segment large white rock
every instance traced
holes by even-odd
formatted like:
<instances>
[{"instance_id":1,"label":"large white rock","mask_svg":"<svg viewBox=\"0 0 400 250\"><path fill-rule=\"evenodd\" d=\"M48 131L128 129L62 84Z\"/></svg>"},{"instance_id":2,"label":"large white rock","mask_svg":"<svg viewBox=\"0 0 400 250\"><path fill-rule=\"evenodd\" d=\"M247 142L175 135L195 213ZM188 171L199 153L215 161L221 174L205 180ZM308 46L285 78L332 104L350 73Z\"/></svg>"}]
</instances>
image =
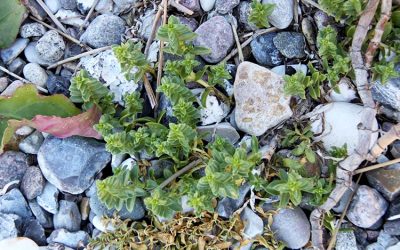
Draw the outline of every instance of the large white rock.
<instances>
[{"instance_id":1,"label":"large white rock","mask_svg":"<svg viewBox=\"0 0 400 250\"><path fill-rule=\"evenodd\" d=\"M236 123L240 130L252 135L259 136L266 132L266 131L292 116L292 111L289 105L290 98L286 96L283 91L283 81L282 77L265 68L253 63L248 62L244 62L239 65L237 71L234 86L234 94L236 102L235 118Z\"/></svg>"},{"instance_id":2,"label":"large white rock","mask_svg":"<svg viewBox=\"0 0 400 250\"><path fill-rule=\"evenodd\" d=\"M0 249L19 250L39 250L39 246L32 240L28 238L24 237L19 237L15 238L10 238L0 241Z\"/></svg>"},{"instance_id":3,"label":"large white rock","mask_svg":"<svg viewBox=\"0 0 400 250\"><path fill-rule=\"evenodd\" d=\"M311 121L312 131L317 135L314 139L322 142L326 150L331 150L332 146L341 147L345 144L347 144L347 149L349 154L353 153L358 146L359 132L359 126L364 108L361 106L355 104L343 102L336 102L317 106L309 115ZM372 138L370 148L374 145L378 137L378 132L372 133ZM378 127L378 123L374 117L373 131L377 131Z\"/></svg>"}]
</instances>

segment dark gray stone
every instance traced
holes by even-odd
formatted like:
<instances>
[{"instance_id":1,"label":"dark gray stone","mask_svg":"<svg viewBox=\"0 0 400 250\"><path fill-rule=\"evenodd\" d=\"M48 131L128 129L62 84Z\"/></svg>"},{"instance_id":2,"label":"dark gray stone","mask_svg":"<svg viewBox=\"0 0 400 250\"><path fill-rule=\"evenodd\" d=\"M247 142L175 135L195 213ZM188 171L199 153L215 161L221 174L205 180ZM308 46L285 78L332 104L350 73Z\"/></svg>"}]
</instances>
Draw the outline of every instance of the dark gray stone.
<instances>
[{"instance_id":1,"label":"dark gray stone","mask_svg":"<svg viewBox=\"0 0 400 250\"><path fill-rule=\"evenodd\" d=\"M217 0L215 4L215 7L216 11L222 14L226 14L232 11L240 2L240 0Z\"/></svg>"},{"instance_id":2,"label":"dark gray stone","mask_svg":"<svg viewBox=\"0 0 400 250\"><path fill-rule=\"evenodd\" d=\"M400 141L397 141L392 144L390 152L393 156L393 157L398 158L400 158Z\"/></svg>"},{"instance_id":3,"label":"dark gray stone","mask_svg":"<svg viewBox=\"0 0 400 250\"><path fill-rule=\"evenodd\" d=\"M57 188L49 182L46 182L45 186L41 194L37 197L37 201L40 206L47 211L53 214L57 213L58 209L58 198L59 192Z\"/></svg>"},{"instance_id":4,"label":"dark gray stone","mask_svg":"<svg viewBox=\"0 0 400 250\"><path fill-rule=\"evenodd\" d=\"M115 44L121 44L121 38L124 33L125 29L125 22L119 17L114 15L108 14L104 14L95 18L90 24L86 30L82 35L80 39L83 42L95 48L98 48Z\"/></svg>"},{"instance_id":5,"label":"dark gray stone","mask_svg":"<svg viewBox=\"0 0 400 250\"><path fill-rule=\"evenodd\" d=\"M61 7L64 9L71 10L72 10L76 9L77 5L76 0L60 0Z\"/></svg>"},{"instance_id":6,"label":"dark gray stone","mask_svg":"<svg viewBox=\"0 0 400 250\"><path fill-rule=\"evenodd\" d=\"M41 207L36 200L31 200L33 201L29 201L29 206L33 214L38 222L45 228L52 228L53 226L52 215Z\"/></svg>"},{"instance_id":7,"label":"dark gray stone","mask_svg":"<svg viewBox=\"0 0 400 250\"><path fill-rule=\"evenodd\" d=\"M7 184L12 181L21 181L28 167L28 162L27 157L24 153L11 151L7 151L0 155L0 189L1 189Z\"/></svg>"},{"instance_id":8,"label":"dark gray stone","mask_svg":"<svg viewBox=\"0 0 400 250\"><path fill-rule=\"evenodd\" d=\"M289 248L293 249L297 249L301 248L306 245L310 238L311 231L309 221L303 210L299 208L291 209L279 209L277 214L273 215L273 222L271 228L275 235L276 239L281 241Z\"/></svg>"},{"instance_id":9,"label":"dark gray stone","mask_svg":"<svg viewBox=\"0 0 400 250\"><path fill-rule=\"evenodd\" d=\"M69 88L70 86L70 81L67 79L61 76L55 75L50 75L48 78L46 83L47 87L48 90L50 94L62 94L68 97L70 94Z\"/></svg>"},{"instance_id":10,"label":"dark gray stone","mask_svg":"<svg viewBox=\"0 0 400 250\"><path fill-rule=\"evenodd\" d=\"M213 125L202 126L198 126L197 129L198 133L206 135L203 139L209 142L213 141L215 138L215 136L219 136L224 138L228 140L231 144L235 144L240 138L240 136L236 130L236 129L232 127L229 123L225 122L224 123L220 123Z\"/></svg>"},{"instance_id":11,"label":"dark gray stone","mask_svg":"<svg viewBox=\"0 0 400 250\"><path fill-rule=\"evenodd\" d=\"M18 229L16 223L17 218L18 220L18 216L13 214L4 214L0 213L0 241L4 239L11 238L16 238L18 235Z\"/></svg>"},{"instance_id":12,"label":"dark gray stone","mask_svg":"<svg viewBox=\"0 0 400 250\"><path fill-rule=\"evenodd\" d=\"M386 233L393 236L400 236L400 219L396 219L398 220L394 220L386 221L383 226L383 227Z\"/></svg>"},{"instance_id":13,"label":"dark gray stone","mask_svg":"<svg viewBox=\"0 0 400 250\"><path fill-rule=\"evenodd\" d=\"M39 222L39 221L35 219L31 219L29 220L24 222L22 233L23 236L31 239L36 242L39 246L43 246L46 245L46 239L45 232L43 227Z\"/></svg>"},{"instance_id":14,"label":"dark gray stone","mask_svg":"<svg viewBox=\"0 0 400 250\"><path fill-rule=\"evenodd\" d=\"M392 78L388 80L385 84L383 84L379 81L374 82L372 87L371 89L372 95L375 101L380 103L396 111L400 111L400 77L396 77L398 78ZM395 65L395 70L400 73L400 63L399 63Z\"/></svg>"},{"instance_id":15,"label":"dark gray stone","mask_svg":"<svg viewBox=\"0 0 400 250\"><path fill-rule=\"evenodd\" d=\"M247 1L241 1L238 8L239 16L239 22L244 28L244 29L248 31L252 31L257 30L257 26L252 23L249 21L249 17L251 12L251 3Z\"/></svg>"},{"instance_id":16,"label":"dark gray stone","mask_svg":"<svg viewBox=\"0 0 400 250\"><path fill-rule=\"evenodd\" d=\"M243 232L243 235L245 239L252 239L260 235L262 235L264 228L264 224L262 219L254 212L249 208L247 206L242 212L240 216L242 221L245 225Z\"/></svg>"},{"instance_id":17,"label":"dark gray stone","mask_svg":"<svg viewBox=\"0 0 400 250\"><path fill-rule=\"evenodd\" d=\"M25 199L21 192L16 188L15 188L2 196L0 196L0 213L6 213L15 214L19 216L23 219L28 219L33 217L31 216L33 216Z\"/></svg>"},{"instance_id":18,"label":"dark gray stone","mask_svg":"<svg viewBox=\"0 0 400 250\"><path fill-rule=\"evenodd\" d=\"M200 4L199 0L181 0L180 3L180 4L193 11L193 12L197 12L201 10Z\"/></svg>"},{"instance_id":19,"label":"dark gray stone","mask_svg":"<svg viewBox=\"0 0 400 250\"><path fill-rule=\"evenodd\" d=\"M191 18L182 16L176 16L180 22L188 27L193 31L194 31L198 28L199 24L195 18Z\"/></svg>"},{"instance_id":20,"label":"dark gray stone","mask_svg":"<svg viewBox=\"0 0 400 250\"><path fill-rule=\"evenodd\" d=\"M305 40L304 36L300 33L292 32L280 32L273 38L273 42L274 44L281 53L284 56L290 59L297 58L302 58L306 56L304 49L305 49Z\"/></svg>"},{"instance_id":21,"label":"dark gray stone","mask_svg":"<svg viewBox=\"0 0 400 250\"><path fill-rule=\"evenodd\" d=\"M21 37L25 38L36 37L40 37L44 35L46 31L46 29L43 25L39 23L34 22L32 23L28 23L21 26L20 33Z\"/></svg>"},{"instance_id":22,"label":"dark gray stone","mask_svg":"<svg viewBox=\"0 0 400 250\"><path fill-rule=\"evenodd\" d=\"M372 228L375 224L379 222L386 211L388 207L388 204L384 198L376 190L369 187L365 185L361 185L358 189L351 203L347 213L347 219L355 225L362 228Z\"/></svg>"},{"instance_id":23,"label":"dark gray stone","mask_svg":"<svg viewBox=\"0 0 400 250\"><path fill-rule=\"evenodd\" d=\"M20 58L19 57L12 61L8 67L9 70L14 73L18 75L21 75L24 67L26 64L26 62Z\"/></svg>"},{"instance_id":24,"label":"dark gray stone","mask_svg":"<svg viewBox=\"0 0 400 250\"><path fill-rule=\"evenodd\" d=\"M44 138L41 132L37 131L35 131L27 137L21 141L19 145L19 149L23 152L29 154L37 154L41 145L43 144Z\"/></svg>"},{"instance_id":25,"label":"dark gray stone","mask_svg":"<svg viewBox=\"0 0 400 250\"><path fill-rule=\"evenodd\" d=\"M120 218L124 220L125 219L139 220L143 218L145 215L145 211L144 204L142 200L138 198L135 203L134 209L130 212L127 210L125 206L118 212L117 213ZM115 209L107 209L107 208L99 199L97 195L97 193L96 193L90 197L90 208L91 210L95 215L102 216L112 217L113 215L116 211Z\"/></svg>"},{"instance_id":26,"label":"dark gray stone","mask_svg":"<svg viewBox=\"0 0 400 250\"><path fill-rule=\"evenodd\" d=\"M259 36L251 42L250 46L251 46L253 56L259 64L266 66L270 66L270 67L279 65L283 63L283 57L275 45L274 46L273 39L276 37L277 33L273 32L265 34Z\"/></svg>"},{"instance_id":27,"label":"dark gray stone","mask_svg":"<svg viewBox=\"0 0 400 250\"><path fill-rule=\"evenodd\" d=\"M60 229L62 228L66 229L71 232L78 231L80 228L81 219L81 215L78 207L76 203L64 200L59 201L59 208L58 212L54 215L54 219L53 220L55 229Z\"/></svg>"},{"instance_id":28,"label":"dark gray stone","mask_svg":"<svg viewBox=\"0 0 400 250\"><path fill-rule=\"evenodd\" d=\"M216 210L219 215L220 216L224 218L230 218L235 211L241 207L244 203L247 194L250 190L250 186L247 184L245 184L240 187L239 194L239 198L237 199L228 198L228 197L221 199L218 203Z\"/></svg>"},{"instance_id":29,"label":"dark gray stone","mask_svg":"<svg viewBox=\"0 0 400 250\"><path fill-rule=\"evenodd\" d=\"M339 231L337 235L336 246L335 250L358 250L356 239L355 235L353 231Z\"/></svg>"},{"instance_id":30,"label":"dark gray stone","mask_svg":"<svg viewBox=\"0 0 400 250\"><path fill-rule=\"evenodd\" d=\"M9 47L1 50L0 52L0 56L2 60L5 64L9 64L10 63L15 59L16 59L21 52L26 48L29 42L29 39L20 38L16 40L15 40L13 44Z\"/></svg>"},{"instance_id":31,"label":"dark gray stone","mask_svg":"<svg viewBox=\"0 0 400 250\"><path fill-rule=\"evenodd\" d=\"M56 243L60 243L72 248L76 249L79 245L80 242L86 245L89 241L90 236L84 231L72 232L68 232L67 230L63 229L55 229L47 239L47 242L50 244Z\"/></svg>"},{"instance_id":32,"label":"dark gray stone","mask_svg":"<svg viewBox=\"0 0 400 250\"><path fill-rule=\"evenodd\" d=\"M218 63L226 56L233 45L234 41L232 29L230 25L223 16L216 16L211 18L207 21L200 25L198 29L195 32L199 35L194 41L195 46L201 46L205 47L210 48L211 52L210 54L202 56L204 60L210 63Z\"/></svg>"},{"instance_id":33,"label":"dark gray stone","mask_svg":"<svg viewBox=\"0 0 400 250\"><path fill-rule=\"evenodd\" d=\"M75 194L83 193L93 183L95 175L103 169L111 160L111 154L105 150L105 145L93 139L85 138L76 136L63 139L56 138L52 136L48 136L40 149L38 155L38 162L43 174L48 181L64 192Z\"/></svg>"},{"instance_id":34,"label":"dark gray stone","mask_svg":"<svg viewBox=\"0 0 400 250\"><path fill-rule=\"evenodd\" d=\"M28 200L31 200L35 198L42 193L43 189L45 185L45 180L39 168L37 167L29 167L25 173L21 183L21 190L22 192Z\"/></svg>"}]
</instances>

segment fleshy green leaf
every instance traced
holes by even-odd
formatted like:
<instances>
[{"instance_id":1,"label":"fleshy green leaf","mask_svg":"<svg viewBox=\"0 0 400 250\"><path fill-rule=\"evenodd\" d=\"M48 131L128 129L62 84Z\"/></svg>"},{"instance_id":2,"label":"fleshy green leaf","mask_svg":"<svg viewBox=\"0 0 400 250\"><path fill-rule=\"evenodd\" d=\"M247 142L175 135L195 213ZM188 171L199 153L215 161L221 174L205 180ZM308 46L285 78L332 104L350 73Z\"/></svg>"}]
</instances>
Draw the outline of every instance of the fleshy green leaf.
<instances>
[{"instance_id":1,"label":"fleshy green leaf","mask_svg":"<svg viewBox=\"0 0 400 250\"><path fill-rule=\"evenodd\" d=\"M0 49L9 47L13 43L17 36L19 31L20 26L26 11L25 7L22 4L20 0L2 0L0 3Z\"/></svg>"}]
</instances>

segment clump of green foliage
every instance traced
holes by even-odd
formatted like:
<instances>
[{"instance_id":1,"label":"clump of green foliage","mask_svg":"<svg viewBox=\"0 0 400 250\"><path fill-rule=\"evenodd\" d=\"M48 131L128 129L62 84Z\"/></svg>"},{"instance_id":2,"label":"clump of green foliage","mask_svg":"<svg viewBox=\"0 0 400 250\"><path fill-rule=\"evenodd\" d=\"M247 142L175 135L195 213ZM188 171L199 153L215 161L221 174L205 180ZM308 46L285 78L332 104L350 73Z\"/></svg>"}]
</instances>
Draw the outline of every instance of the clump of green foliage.
<instances>
[{"instance_id":1,"label":"clump of green foliage","mask_svg":"<svg viewBox=\"0 0 400 250\"><path fill-rule=\"evenodd\" d=\"M291 76L285 76L284 79L285 80L284 91L286 95L298 96L303 99L306 99L307 92L313 99L317 100L321 95L320 87L326 82L336 91L338 91L337 84L341 78L349 74L351 68L350 59L342 47L338 42L337 38L338 34L334 28L330 26L324 28L318 33L317 42L319 49L319 54L322 64L322 69L318 71L311 63L307 64L310 71L310 76L306 76L303 72L298 72Z\"/></svg>"},{"instance_id":2,"label":"clump of green foliage","mask_svg":"<svg viewBox=\"0 0 400 250\"><path fill-rule=\"evenodd\" d=\"M249 22L255 25L256 27L261 28L266 28L270 27L268 18L272 13L275 7L275 4L265 4L261 3L257 0L253 0L250 6L251 7L251 11L249 17Z\"/></svg>"},{"instance_id":3,"label":"clump of green foliage","mask_svg":"<svg viewBox=\"0 0 400 250\"><path fill-rule=\"evenodd\" d=\"M171 16L167 25L160 27L157 38L166 42L165 51L183 59L181 60L167 60L160 86L157 90L171 102L177 122L165 125L160 122L163 114L157 118L141 117L143 102L138 93L126 94L124 98L125 108L117 112L111 102L112 96L103 85L83 71L74 78L71 87L71 99L87 108L96 105L102 109L103 115L95 128L103 137L106 142L106 149L113 154L128 154L140 160L131 168L118 168L112 176L97 182L98 194L101 201L109 208L133 210L138 197L144 198L145 206L156 215L170 218L182 209L180 197L187 196L189 205L194 208L196 214L206 211L213 212L215 198L231 197L237 199L240 185L259 179L252 172L261 159L258 149L258 141L254 138L252 144L252 150L249 154L245 147L236 148L224 139L219 138L205 146L195 128L200 119L199 112L201 104L186 86L187 82L196 82L204 86L207 94L223 95L216 87L231 77L223 64L200 67L194 56L208 53L208 49L194 46L192 41L197 35L184 25L180 24L176 17ZM143 54L141 44L128 43L114 47L114 52L127 78L138 81L148 74L154 74L153 70ZM169 160L173 165L172 169L164 172L161 178L147 175L146 159L156 159ZM160 188L160 184L173 174L192 162L199 162L192 170ZM198 173L198 169L204 169L203 176Z\"/></svg>"},{"instance_id":4,"label":"clump of green foliage","mask_svg":"<svg viewBox=\"0 0 400 250\"><path fill-rule=\"evenodd\" d=\"M329 14L335 17L336 20L338 21L342 20L350 23L357 19L357 18L361 13L363 10L365 6L367 1L363 0L319 0L318 2L325 11Z\"/></svg>"}]
</instances>

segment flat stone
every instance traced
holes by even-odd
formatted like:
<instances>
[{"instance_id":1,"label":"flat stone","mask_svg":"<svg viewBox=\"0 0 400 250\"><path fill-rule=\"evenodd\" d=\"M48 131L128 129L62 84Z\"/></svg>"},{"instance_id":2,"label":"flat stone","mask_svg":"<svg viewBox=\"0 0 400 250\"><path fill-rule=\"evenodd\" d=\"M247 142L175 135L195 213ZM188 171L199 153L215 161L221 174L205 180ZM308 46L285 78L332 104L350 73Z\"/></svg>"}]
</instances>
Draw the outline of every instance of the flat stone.
<instances>
[{"instance_id":1,"label":"flat stone","mask_svg":"<svg viewBox=\"0 0 400 250\"><path fill-rule=\"evenodd\" d=\"M357 186L355 182L352 182L352 186L350 190L350 187L344 194L340 200L336 205L336 206L332 208L333 211L340 214L341 213L344 211L347 204L352 198L353 190L355 190L356 189L358 185Z\"/></svg>"},{"instance_id":2,"label":"flat stone","mask_svg":"<svg viewBox=\"0 0 400 250\"><path fill-rule=\"evenodd\" d=\"M213 9L215 5L216 0L200 0L200 3L203 10L207 12Z\"/></svg>"},{"instance_id":3,"label":"flat stone","mask_svg":"<svg viewBox=\"0 0 400 250\"><path fill-rule=\"evenodd\" d=\"M234 94L236 102L235 117L236 123L239 129L251 135L259 136L263 134L269 129L292 116L292 112L289 105L289 98L283 94L283 79L279 76L267 69L250 62L242 62L238 68L234 85Z\"/></svg>"},{"instance_id":4,"label":"flat stone","mask_svg":"<svg viewBox=\"0 0 400 250\"><path fill-rule=\"evenodd\" d=\"M206 61L210 63L217 63L221 61L228 53L232 47L234 43L233 33L230 25L223 16L216 16L211 18L199 26L199 28L195 32L199 35L194 41L195 46L201 46L206 47L211 49L211 53L207 55L203 55L202 58Z\"/></svg>"},{"instance_id":5,"label":"flat stone","mask_svg":"<svg viewBox=\"0 0 400 250\"><path fill-rule=\"evenodd\" d=\"M245 184L240 187L239 192L239 197L238 199L234 199L227 197L221 199L218 203L216 210L219 216L223 217L224 218L230 218L235 211L241 207L244 203L247 194L250 190L250 186L247 184Z\"/></svg>"},{"instance_id":6,"label":"flat stone","mask_svg":"<svg viewBox=\"0 0 400 250\"><path fill-rule=\"evenodd\" d=\"M41 145L43 144L44 138L41 132L37 131L36 131L24 139L19 143L19 149L23 152L29 154L37 154Z\"/></svg>"},{"instance_id":7,"label":"flat stone","mask_svg":"<svg viewBox=\"0 0 400 250\"><path fill-rule=\"evenodd\" d=\"M398 197L400 193L400 164L395 164L387 167L367 172L366 174L368 181L372 187L379 191L388 201L392 201ZM378 158L378 163L384 163L390 160L383 155Z\"/></svg>"},{"instance_id":8,"label":"flat stone","mask_svg":"<svg viewBox=\"0 0 400 250\"><path fill-rule=\"evenodd\" d=\"M221 123L219 123L214 125L202 126L197 127L197 131L201 134L205 134L205 136L203 139L209 142L213 141L215 138L215 136L220 136L226 139L232 144L236 143L240 138L240 136L234 127L232 127L229 123L225 122Z\"/></svg>"},{"instance_id":9,"label":"flat stone","mask_svg":"<svg viewBox=\"0 0 400 250\"><path fill-rule=\"evenodd\" d=\"M226 14L230 12L231 12L238 4L239 6L240 0L216 0L215 7L216 11L222 14Z\"/></svg>"},{"instance_id":10,"label":"flat stone","mask_svg":"<svg viewBox=\"0 0 400 250\"><path fill-rule=\"evenodd\" d=\"M193 31L194 31L198 28L199 24L195 18L190 18L182 16L176 16L181 23L185 25Z\"/></svg>"},{"instance_id":11,"label":"flat stone","mask_svg":"<svg viewBox=\"0 0 400 250\"><path fill-rule=\"evenodd\" d=\"M31 219L29 220L24 222L22 233L23 236L31 239L39 245L43 246L46 245L46 239L45 232L43 227L39 222L39 221L35 219Z\"/></svg>"},{"instance_id":12,"label":"flat stone","mask_svg":"<svg viewBox=\"0 0 400 250\"><path fill-rule=\"evenodd\" d=\"M257 30L257 26L248 20L251 13L251 3L247 1L241 1L238 8L239 10L239 22L244 28L244 29L248 31L252 31Z\"/></svg>"},{"instance_id":13,"label":"flat stone","mask_svg":"<svg viewBox=\"0 0 400 250\"><path fill-rule=\"evenodd\" d=\"M75 231L79 231L80 227L81 219L81 215L78 207L76 203L69 201L65 200L61 200L59 203L59 210L54 216L53 220L55 229L59 229L63 228L68 230L69 231L73 232Z\"/></svg>"},{"instance_id":14,"label":"flat stone","mask_svg":"<svg viewBox=\"0 0 400 250\"><path fill-rule=\"evenodd\" d=\"M324 147L328 151L330 151L332 147L343 147L346 143L348 153L351 155L358 146L359 132L358 126L361 123L362 115L364 108L361 106L355 104L342 102L336 102L317 106L309 115L313 133L319 135L313 139L316 140L321 141ZM370 148L374 145L378 137L378 132L372 133L372 138ZM377 131L378 129L378 124L375 118L372 130ZM337 119L337 117L341 117L341 119Z\"/></svg>"},{"instance_id":15,"label":"flat stone","mask_svg":"<svg viewBox=\"0 0 400 250\"><path fill-rule=\"evenodd\" d=\"M181 2L180 0L180 4L193 11L193 12L197 12L201 10L200 4L199 0L182 0Z\"/></svg>"},{"instance_id":16,"label":"flat stone","mask_svg":"<svg viewBox=\"0 0 400 250\"><path fill-rule=\"evenodd\" d=\"M3 49L0 52L0 56L3 62L7 64L9 64L21 54L27 46L29 42L29 39L21 38L17 39L16 39L10 47Z\"/></svg>"},{"instance_id":17,"label":"flat stone","mask_svg":"<svg viewBox=\"0 0 400 250\"><path fill-rule=\"evenodd\" d=\"M104 15L97 16L90 24L86 30L82 35L80 39L83 42L95 48L98 48L115 44L120 44L123 35L125 30L125 24L124 20L117 16L109 14L102 14Z\"/></svg>"},{"instance_id":18,"label":"flat stone","mask_svg":"<svg viewBox=\"0 0 400 250\"><path fill-rule=\"evenodd\" d=\"M358 250L356 239L355 235L353 231L339 231L337 235L336 243L335 248L337 250Z\"/></svg>"},{"instance_id":19,"label":"flat stone","mask_svg":"<svg viewBox=\"0 0 400 250\"><path fill-rule=\"evenodd\" d=\"M60 0L61 7L64 9L71 10L76 9L77 5L77 4L76 0Z\"/></svg>"},{"instance_id":20,"label":"flat stone","mask_svg":"<svg viewBox=\"0 0 400 250\"><path fill-rule=\"evenodd\" d=\"M24 51L24 54L28 62L35 63L36 63L43 66L48 66L52 63L41 58L36 48L37 43L36 41L28 44Z\"/></svg>"},{"instance_id":21,"label":"flat stone","mask_svg":"<svg viewBox=\"0 0 400 250\"><path fill-rule=\"evenodd\" d=\"M242 212L240 216L245 226L244 229L243 233L243 237L246 239L252 239L262 234L264 230L264 224L262 219L255 213L250 208L246 207Z\"/></svg>"},{"instance_id":22,"label":"flat stone","mask_svg":"<svg viewBox=\"0 0 400 250\"><path fill-rule=\"evenodd\" d=\"M347 213L347 219L355 225L362 228L369 228L373 226L380 220L385 213L388 207L388 204L384 198L376 190L369 187L365 185L361 185L358 189L351 203Z\"/></svg>"},{"instance_id":23,"label":"flat stone","mask_svg":"<svg viewBox=\"0 0 400 250\"><path fill-rule=\"evenodd\" d=\"M273 215L273 222L271 228L275 235L276 239L282 241L286 247L293 249L298 249L304 247L307 243L309 241L311 232L310 228L310 224L308 219L303 210L298 207L294 209L280 209L277 214Z\"/></svg>"},{"instance_id":24,"label":"flat stone","mask_svg":"<svg viewBox=\"0 0 400 250\"><path fill-rule=\"evenodd\" d=\"M38 250L40 249L38 245L32 240L28 238L24 237L17 237L15 238L10 238L0 241L0 249L25 250Z\"/></svg>"},{"instance_id":25,"label":"flat stone","mask_svg":"<svg viewBox=\"0 0 400 250\"><path fill-rule=\"evenodd\" d=\"M21 81L19 80L15 80L17 81L13 81L10 85L9 84L6 88L1 94L1 96L12 96L16 90L18 88L24 85L25 84Z\"/></svg>"},{"instance_id":26,"label":"flat stone","mask_svg":"<svg viewBox=\"0 0 400 250\"><path fill-rule=\"evenodd\" d=\"M57 12L61 7L61 5L60 0L44 0L44 1L47 6L51 11L53 14Z\"/></svg>"},{"instance_id":27,"label":"flat stone","mask_svg":"<svg viewBox=\"0 0 400 250\"><path fill-rule=\"evenodd\" d=\"M142 24L139 30L139 34L143 39L148 40L151 34L152 30L153 22L156 14L154 10L149 10L145 12L143 16L141 16L140 20L142 23ZM158 30L158 29L161 25L161 19L160 21L157 25L157 32Z\"/></svg>"},{"instance_id":28,"label":"flat stone","mask_svg":"<svg viewBox=\"0 0 400 250\"><path fill-rule=\"evenodd\" d=\"M33 201L29 201L29 206L33 214L38 222L45 228L53 228L53 226L52 215L41 207L37 202L36 200L31 200Z\"/></svg>"},{"instance_id":29,"label":"flat stone","mask_svg":"<svg viewBox=\"0 0 400 250\"><path fill-rule=\"evenodd\" d=\"M47 32L37 41L36 48L36 49L41 59L53 63L59 60L63 57L65 48L65 43L62 37L57 31L51 30Z\"/></svg>"},{"instance_id":30,"label":"flat stone","mask_svg":"<svg viewBox=\"0 0 400 250\"><path fill-rule=\"evenodd\" d=\"M277 33L273 32L265 34L259 36L253 40L250 44L252 52L252 54L256 60L258 64L272 67L273 66L279 65L283 63L283 57L279 51L276 47L273 42L274 37L276 37Z\"/></svg>"},{"instance_id":31,"label":"flat stone","mask_svg":"<svg viewBox=\"0 0 400 250\"><path fill-rule=\"evenodd\" d=\"M390 151L393 156L393 157L398 158L400 158L400 141L397 141L393 143L391 147L391 150Z\"/></svg>"},{"instance_id":32,"label":"flat stone","mask_svg":"<svg viewBox=\"0 0 400 250\"><path fill-rule=\"evenodd\" d=\"M46 72L39 64L35 63L29 63L24 67L23 71L24 77L32 83L38 86L42 87L46 87L46 82L48 78L48 76Z\"/></svg>"},{"instance_id":33,"label":"flat stone","mask_svg":"<svg viewBox=\"0 0 400 250\"><path fill-rule=\"evenodd\" d=\"M65 24L78 28L82 26L84 26L84 18L79 12L74 10L60 9L55 15L55 16L61 23Z\"/></svg>"},{"instance_id":34,"label":"flat stone","mask_svg":"<svg viewBox=\"0 0 400 250\"><path fill-rule=\"evenodd\" d=\"M24 197L20 191L16 188L15 188L2 196L0 196L0 213L4 213L15 214L19 216L23 219L28 219L32 217L32 214L26 201Z\"/></svg>"},{"instance_id":35,"label":"flat stone","mask_svg":"<svg viewBox=\"0 0 400 250\"><path fill-rule=\"evenodd\" d=\"M45 140L38 153L38 162L43 174L48 181L64 192L75 194L83 193L93 183L95 175L103 169L111 160L111 154L106 151L104 143L101 143L93 139L85 138L76 136L63 139L56 138L52 136L48 136Z\"/></svg>"},{"instance_id":36,"label":"flat stone","mask_svg":"<svg viewBox=\"0 0 400 250\"><path fill-rule=\"evenodd\" d=\"M46 182L45 186L41 194L37 197L37 201L40 206L47 211L53 214L56 214L58 210L58 198L59 192L57 188L49 182Z\"/></svg>"},{"instance_id":37,"label":"flat stone","mask_svg":"<svg viewBox=\"0 0 400 250\"><path fill-rule=\"evenodd\" d=\"M50 235L47 239L48 244L55 243L60 243L75 249L78 248L80 242L81 242L86 245L89 241L90 236L85 231L69 232L67 230L63 229L55 229Z\"/></svg>"},{"instance_id":38,"label":"flat stone","mask_svg":"<svg viewBox=\"0 0 400 250\"><path fill-rule=\"evenodd\" d=\"M124 220L127 219L135 220L139 220L143 218L145 215L145 210L143 201L140 199L136 199L135 206L131 213L127 210L125 206L119 211L117 212L115 209L107 209L107 208L99 199L97 195L97 193L96 193L91 196L90 201L90 206L91 210L95 215L102 216L112 217L114 213L117 213L120 218Z\"/></svg>"},{"instance_id":39,"label":"flat stone","mask_svg":"<svg viewBox=\"0 0 400 250\"><path fill-rule=\"evenodd\" d=\"M297 58L302 58L306 56L304 49L305 49L305 41L304 37L301 33L291 32L280 32L273 38L273 42L282 55L290 59Z\"/></svg>"},{"instance_id":40,"label":"flat stone","mask_svg":"<svg viewBox=\"0 0 400 250\"><path fill-rule=\"evenodd\" d=\"M7 151L0 155L0 190L7 184L13 181L21 181L28 167L28 162L27 157L24 153L12 151Z\"/></svg>"},{"instance_id":41,"label":"flat stone","mask_svg":"<svg viewBox=\"0 0 400 250\"><path fill-rule=\"evenodd\" d=\"M26 64L26 62L22 59L18 57L12 61L8 67L9 70L14 73L18 75L21 75L24 67Z\"/></svg>"},{"instance_id":42,"label":"flat stone","mask_svg":"<svg viewBox=\"0 0 400 250\"><path fill-rule=\"evenodd\" d=\"M275 4L274 10L268 18L270 23L275 27L279 29L284 29L288 27L291 23L293 19L294 5L292 0L262 0L263 5L264 4Z\"/></svg>"},{"instance_id":43,"label":"flat stone","mask_svg":"<svg viewBox=\"0 0 400 250\"><path fill-rule=\"evenodd\" d=\"M397 111L400 111L400 77L396 77L398 78L391 78L384 84L383 84L379 81L374 82L372 87L371 89L372 95L375 101L380 103L388 107ZM400 72L400 63L399 63L395 65L395 69L399 74Z\"/></svg>"},{"instance_id":44,"label":"flat stone","mask_svg":"<svg viewBox=\"0 0 400 250\"><path fill-rule=\"evenodd\" d=\"M0 213L0 241L4 239L11 238L16 238L18 235L18 229L16 224L15 221L16 220L18 216L17 216L13 214L6 214Z\"/></svg>"},{"instance_id":45,"label":"flat stone","mask_svg":"<svg viewBox=\"0 0 400 250\"><path fill-rule=\"evenodd\" d=\"M35 198L42 193L43 189L45 185L45 180L39 168L37 167L29 167L25 173L22 180L21 185L21 190L22 192L28 200L31 200Z\"/></svg>"}]
</instances>

